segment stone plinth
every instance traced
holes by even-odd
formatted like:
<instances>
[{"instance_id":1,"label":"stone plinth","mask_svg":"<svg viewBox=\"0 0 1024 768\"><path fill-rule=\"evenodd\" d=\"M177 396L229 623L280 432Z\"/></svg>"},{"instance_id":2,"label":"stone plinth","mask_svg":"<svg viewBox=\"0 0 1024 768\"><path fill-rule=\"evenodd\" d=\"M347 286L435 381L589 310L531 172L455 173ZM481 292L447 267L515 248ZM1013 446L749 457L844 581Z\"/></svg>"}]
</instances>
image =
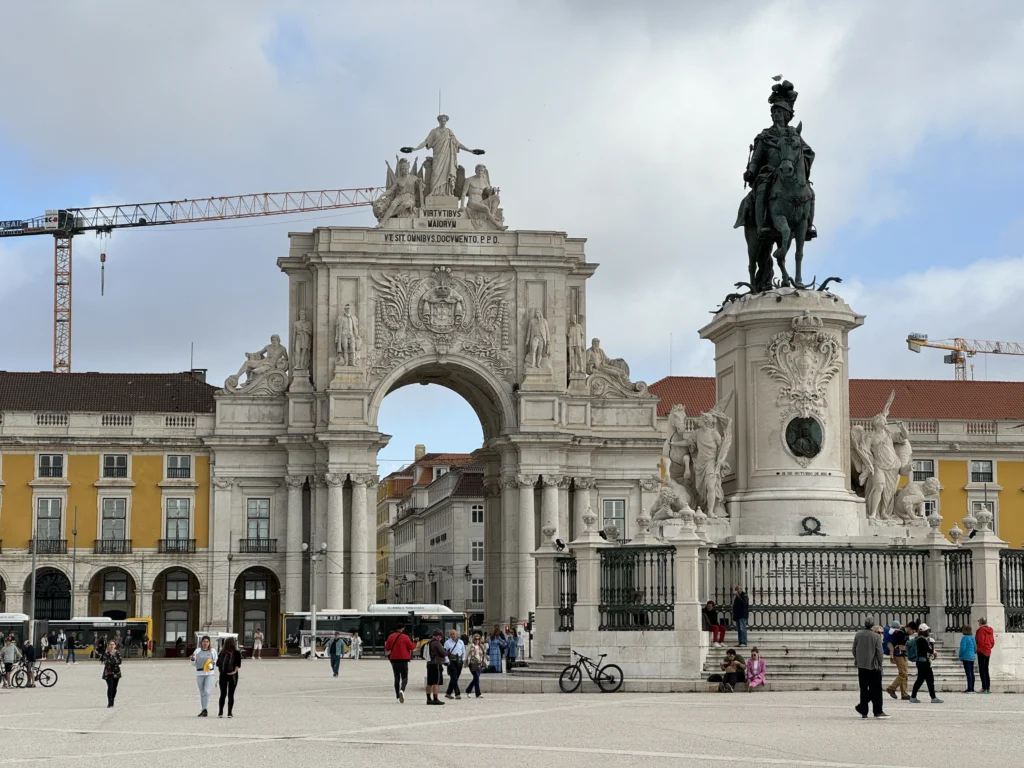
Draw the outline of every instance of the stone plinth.
<instances>
[{"instance_id":1,"label":"stone plinth","mask_svg":"<svg viewBox=\"0 0 1024 768\"><path fill-rule=\"evenodd\" d=\"M729 303L699 334L716 344L716 379L719 403L730 397L735 435L729 458L731 472L723 480L735 535L752 538L800 535L802 519L813 516L821 522L821 532L830 537L861 535L865 504L851 489L848 366L848 332L863 324L864 318L853 311L844 300L827 292L781 289Z\"/></svg>"}]
</instances>

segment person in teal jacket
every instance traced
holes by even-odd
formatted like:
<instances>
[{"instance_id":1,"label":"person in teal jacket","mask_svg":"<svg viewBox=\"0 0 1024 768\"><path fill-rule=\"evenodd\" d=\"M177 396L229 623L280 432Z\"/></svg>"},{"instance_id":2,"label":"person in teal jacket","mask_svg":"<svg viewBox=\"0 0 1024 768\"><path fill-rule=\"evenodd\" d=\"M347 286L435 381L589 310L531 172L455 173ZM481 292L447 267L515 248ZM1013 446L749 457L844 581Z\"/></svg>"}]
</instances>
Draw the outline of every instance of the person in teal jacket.
<instances>
[{"instance_id":1,"label":"person in teal jacket","mask_svg":"<svg viewBox=\"0 0 1024 768\"><path fill-rule=\"evenodd\" d=\"M958 658L963 663L967 684L967 689L963 693L973 693L975 681L974 667L976 660L976 641L972 634L972 630L970 625L965 625L962 630L962 636L958 653Z\"/></svg>"}]
</instances>

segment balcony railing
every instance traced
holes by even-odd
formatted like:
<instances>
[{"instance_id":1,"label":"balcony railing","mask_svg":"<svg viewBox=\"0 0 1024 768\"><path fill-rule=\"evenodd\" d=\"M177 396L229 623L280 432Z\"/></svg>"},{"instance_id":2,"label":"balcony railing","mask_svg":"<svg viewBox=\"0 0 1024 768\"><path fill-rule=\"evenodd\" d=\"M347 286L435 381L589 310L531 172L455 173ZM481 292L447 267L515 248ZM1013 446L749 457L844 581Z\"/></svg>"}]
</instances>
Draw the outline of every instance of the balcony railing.
<instances>
[{"instance_id":1,"label":"balcony railing","mask_svg":"<svg viewBox=\"0 0 1024 768\"><path fill-rule=\"evenodd\" d=\"M276 554L277 550L277 540L264 538L245 538L239 540L239 552L253 554Z\"/></svg>"},{"instance_id":2,"label":"balcony railing","mask_svg":"<svg viewBox=\"0 0 1024 768\"><path fill-rule=\"evenodd\" d=\"M103 470L103 478L126 478L128 475L127 467L111 466L105 466Z\"/></svg>"},{"instance_id":3,"label":"balcony railing","mask_svg":"<svg viewBox=\"0 0 1024 768\"><path fill-rule=\"evenodd\" d=\"M40 555L52 555L67 554L67 539L35 539L30 541L29 548L30 553L34 552Z\"/></svg>"},{"instance_id":4,"label":"balcony railing","mask_svg":"<svg viewBox=\"0 0 1024 768\"><path fill-rule=\"evenodd\" d=\"M105 554L116 555L131 554L132 550L132 541L128 539L102 539L94 541L94 554Z\"/></svg>"},{"instance_id":5,"label":"balcony railing","mask_svg":"<svg viewBox=\"0 0 1024 768\"><path fill-rule=\"evenodd\" d=\"M55 466L47 467L41 466L38 471L40 478L59 478L63 477L63 466Z\"/></svg>"},{"instance_id":6,"label":"balcony railing","mask_svg":"<svg viewBox=\"0 0 1024 768\"><path fill-rule=\"evenodd\" d=\"M169 467L167 470L167 479L191 479L191 467Z\"/></svg>"},{"instance_id":7,"label":"balcony railing","mask_svg":"<svg viewBox=\"0 0 1024 768\"><path fill-rule=\"evenodd\" d=\"M166 554L194 554L196 550L196 539L182 538L180 539L159 539L158 552Z\"/></svg>"}]
</instances>

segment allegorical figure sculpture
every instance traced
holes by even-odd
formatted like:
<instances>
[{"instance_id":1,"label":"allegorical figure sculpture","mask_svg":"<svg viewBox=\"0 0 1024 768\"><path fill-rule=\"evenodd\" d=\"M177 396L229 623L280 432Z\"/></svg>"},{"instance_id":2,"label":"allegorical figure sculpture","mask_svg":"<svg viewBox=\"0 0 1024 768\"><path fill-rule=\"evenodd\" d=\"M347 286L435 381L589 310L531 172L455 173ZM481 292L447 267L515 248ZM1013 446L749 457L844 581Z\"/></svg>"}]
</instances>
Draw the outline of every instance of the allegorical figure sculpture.
<instances>
[{"instance_id":1,"label":"allegorical figure sculpture","mask_svg":"<svg viewBox=\"0 0 1024 768\"><path fill-rule=\"evenodd\" d=\"M569 370L570 374L586 374L586 364L584 350L585 343L583 327L579 322L576 315L571 315L567 330L567 343L569 355Z\"/></svg>"},{"instance_id":2,"label":"allegorical figure sculpture","mask_svg":"<svg viewBox=\"0 0 1024 768\"><path fill-rule=\"evenodd\" d=\"M662 484L655 502L650 509L650 518L655 521L680 517L683 510L691 510L692 494L692 477L690 456L693 445L693 439L686 434L686 411L684 405L674 405L668 417L669 434L663 444L662 455L662 477L657 478Z\"/></svg>"},{"instance_id":3,"label":"allegorical figure sculpture","mask_svg":"<svg viewBox=\"0 0 1024 768\"><path fill-rule=\"evenodd\" d=\"M586 371L588 375L599 373L619 381L622 385L628 388L632 386L629 378L630 374L628 363L623 359L610 359L601 347L599 338L593 338L591 347L586 351Z\"/></svg>"},{"instance_id":4,"label":"allegorical figure sculpture","mask_svg":"<svg viewBox=\"0 0 1024 768\"><path fill-rule=\"evenodd\" d=\"M529 321L526 336L526 367L538 368L542 367L544 358L548 356L548 348L550 339L548 323L541 313L540 309L535 309Z\"/></svg>"},{"instance_id":5,"label":"allegorical figure sculpture","mask_svg":"<svg viewBox=\"0 0 1024 768\"><path fill-rule=\"evenodd\" d=\"M361 345L358 320L352 313L351 304L345 304L343 313L338 319L336 327L337 366L354 366L356 362L356 355Z\"/></svg>"},{"instance_id":6,"label":"allegorical figure sculpture","mask_svg":"<svg viewBox=\"0 0 1024 768\"><path fill-rule=\"evenodd\" d=\"M882 412L872 418L868 430L861 426L854 426L851 433L853 465L865 490L866 514L869 519L889 520L892 516L895 497L900 476L910 475L912 449L906 427L903 423L889 424L888 415L896 394L892 392Z\"/></svg>"},{"instance_id":7,"label":"allegorical figure sculpture","mask_svg":"<svg viewBox=\"0 0 1024 768\"><path fill-rule=\"evenodd\" d=\"M937 497L941 489L938 479L934 477L930 477L922 481L912 481L898 491L895 497L893 512L895 518L906 524L926 522L925 503L927 499Z\"/></svg>"},{"instance_id":8,"label":"allegorical figure sculpture","mask_svg":"<svg viewBox=\"0 0 1024 768\"><path fill-rule=\"evenodd\" d=\"M309 368L312 333L312 324L308 321L305 309L300 309L298 318L293 325L292 336L292 359L294 370L305 370Z\"/></svg>"},{"instance_id":9,"label":"allegorical figure sculpture","mask_svg":"<svg viewBox=\"0 0 1024 768\"><path fill-rule=\"evenodd\" d=\"M469 219L475 226L487 223L499 230L503 231L508 228L504 224L502 211L500 207L499 189L491 186L488 172L486 166L478 163L475 168L475 174L465 179L459 194L460 198L460 210L465 210Z\"/></svg>"},{"instance_id":10,"label":"allegorical figure sculpture","mask_svg":"<svg viewBox=\"0 0 1024 768\"><path fill-rule=\"evenodd\" d=\"M774 84L769 100L773 124L755 137L743 179L753 187L741 203L735 226L744 228L748 249L748 261L751 292L760 293L772 288L774 276L771 259L773 255L780 269L782 285L802 287L802 263L804 242L817 236L813 225L814 211L814 193L808 179L815 154L802 137L802 124L790 127L798 94L789 80ZM784 263L790 246L795 241L795 274L791 278ZM772 243L778 247L771 255Z\"/></svg>"},{"instance_id":11,"label":"allegorical figure sculpture","mask_svg":"<svg viewBox=\"0 0 1024 768\"><path fill-rule=\"evenodd\" d=\"M725 402L700 415L698 429L694 435L693 476L696 495L701 507L710 518L726 517L722 479L729 470L727 459L732 440L732 419L724 412L731 400L731 393Z\"/></svg>"},{"instance_id":12,"label":"allegorical figure sculpture","mask_svg":"<svg viewBox=\"0 0 1024 768\"><path fill-rule=\"evenodd\" d=\"M470 149L461 143L447 126L448 116L443 114L437 117L438 126L432 129L424 140L417 147L402 147L400 151L404 153L410 153L426 148L432 151L429 185L427 191L429 195L451 196L455 195L459 167L457 156L460 149L478 155L485 154L483 149Z\"/></svg>"},{"instance_id":13,"label":"allegorical figure sculpture","mask_svg":"<svg viewBox=\"0 0 1024 768\"><path fill-rule=\"evenodd\" d=\"M287 373L289 362L287 350L280 342L280 337L276 334L271 336L270 343L257 352L246 353L246 360L235 375L228 377L224 386L224 391L230 394L246 393L259 389L265 393L274 394L282 393L287 389L288 381ZM244 374L245 382L239 387L239 381Z\"/></svg>"},{"instance_id":14,"label":"allegorical figure sculpture","mask_svg":"<svg viewBox=\"0 0 1024 768\"><path fill-rule=\"evenodd\" d=\"M373 210L379 224L383 224L393 217L406 218L415 216L423 206L423 181L415 169L410 173L408 159L402 158L396 161L396 171L392 171L391 166L387 162L387 175L385 192L373 204Z\"/></svg>"}]
</instances>

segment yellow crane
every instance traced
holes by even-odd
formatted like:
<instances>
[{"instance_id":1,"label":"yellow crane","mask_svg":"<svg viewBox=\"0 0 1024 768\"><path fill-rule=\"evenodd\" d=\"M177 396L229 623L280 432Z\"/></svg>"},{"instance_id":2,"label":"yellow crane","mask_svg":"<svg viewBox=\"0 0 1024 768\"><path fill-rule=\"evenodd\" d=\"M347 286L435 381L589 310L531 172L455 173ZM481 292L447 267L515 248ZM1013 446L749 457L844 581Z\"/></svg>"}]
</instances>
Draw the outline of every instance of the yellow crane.
<instances>
[{"instance_id":1,"label":"yellow crane","mask_svg":"<svg viewBox=\"0 0 1024 768\"><path fill-rule=\"evenodd\" d=\"M949 352L944 358L944 363L954 365L955 380L968 380L967 369L967 358L980 354L991 354L1024 356L1024 345L1015 342L978 340L959 338L932 340L926 334L912 333L907 336L907 344L910 351L920 353L922 347L926 347L945 350Z\"/></svg>"}]
</instances>

